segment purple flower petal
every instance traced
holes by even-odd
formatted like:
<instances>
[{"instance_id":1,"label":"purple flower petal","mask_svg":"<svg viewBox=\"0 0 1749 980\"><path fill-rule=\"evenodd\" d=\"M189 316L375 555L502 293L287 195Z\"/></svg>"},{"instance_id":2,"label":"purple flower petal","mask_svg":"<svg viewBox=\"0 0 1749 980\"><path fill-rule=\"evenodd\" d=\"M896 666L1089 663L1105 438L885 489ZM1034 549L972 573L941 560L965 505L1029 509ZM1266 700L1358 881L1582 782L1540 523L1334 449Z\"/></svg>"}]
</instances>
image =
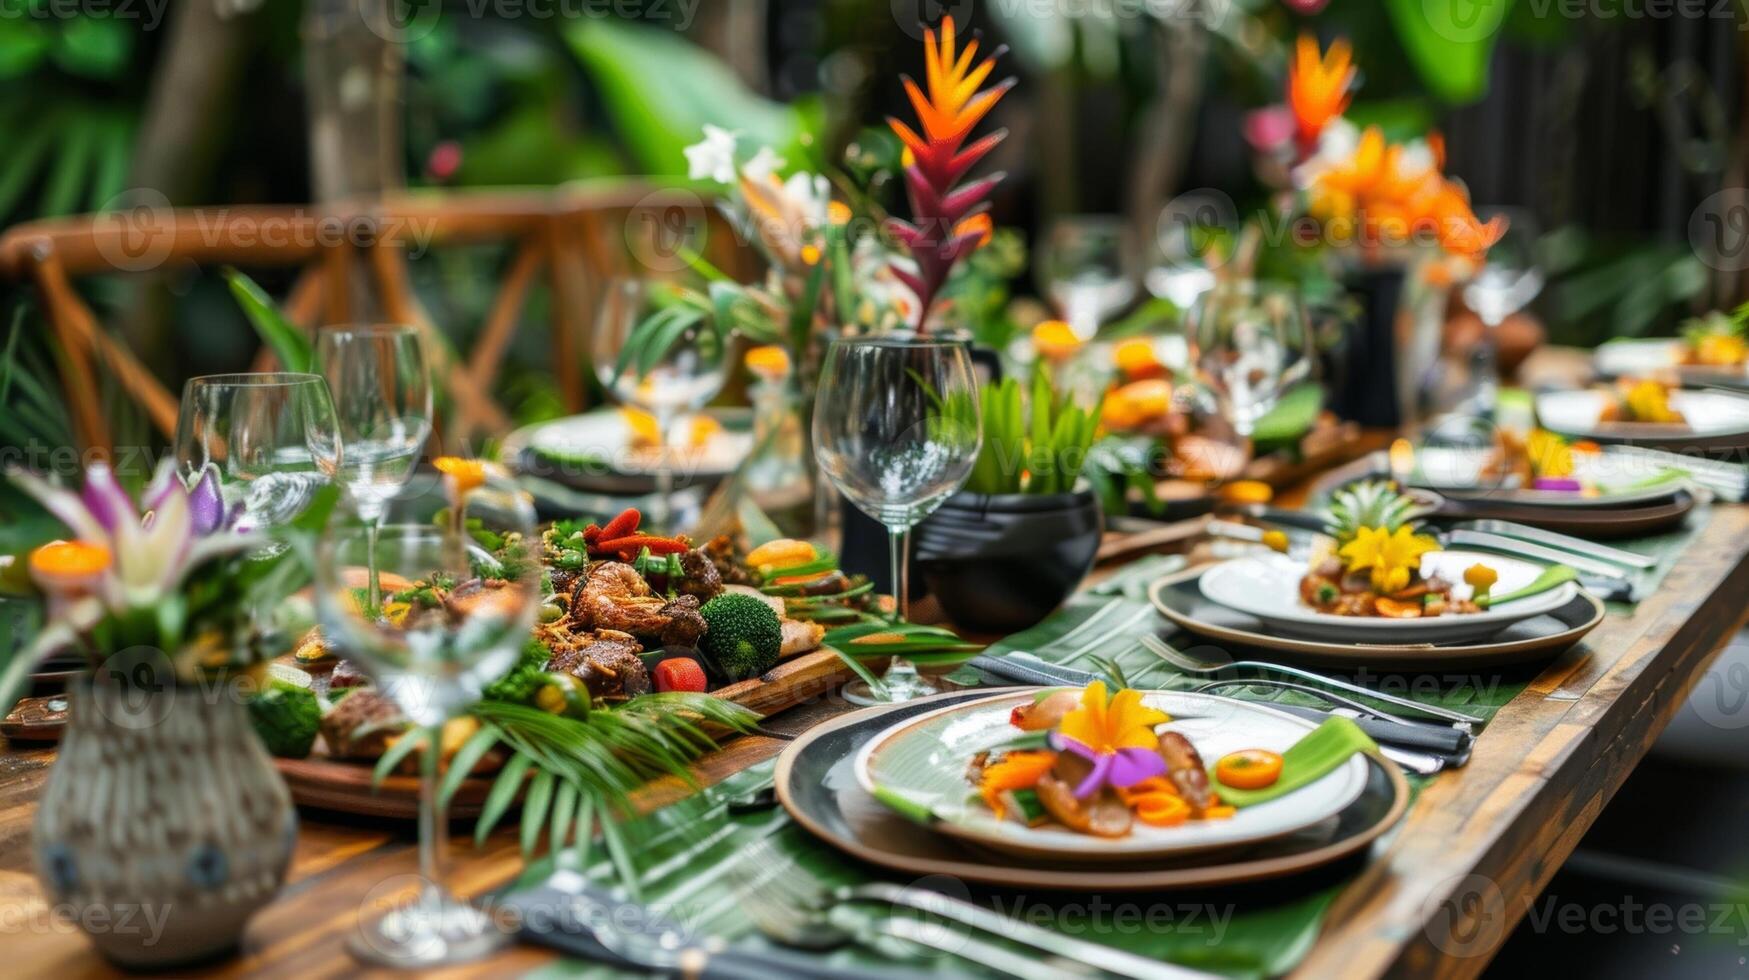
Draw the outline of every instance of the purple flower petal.
<instances>
[{"instance_id":1,"label":"purple flower petal","mask_svg":"<svg viewBox=\"0 0 1749 980\"><path fill-rule=\"evenodd\" d=\"M1074 797L1083 800L1095 795L1108 781L1108 775L1115 757L1105 753L1094 753L1093 758L1093 770L1074 790Z\"/></svg>"},{"instance_id":2,"label":"purple flower petal","mask_svg":"<svg viewBox=\"0 0 1749 980\"><path fill-rule=\"evenodd\" d=\"M188 492L194 534L198 536L208 535L224 526L226 517L224 505L218 482L216 468L209 465L202 472L198 480Z\"/></svg>"},{"instance_id":3,"label":"purple flower petal","mask_svg":"<svg viewBox=\"0 0 1749 980\"><path fill-rule=\"evenodd\" d=\"M1163 758L1154 750L1132 747L1118 750L1111 765L1109 779L1111 785L1126 788L1151 777L1168 775L1169 770Z\"/></svg>"},{"instance_id":4,"label":"purple flower petal","mask_svg":"<svg viewBox=\"0 0 1749 980\"><path fill-rule=\"evenodd\" d=\"M138 518L133 502L120 485L110 467L101 461L91 463L87 471L81 498L87 511L107 531L113 533L123 519L133 521Z\"/></svg>"},{"instance_id":5,"label":"purple flower petal","mask_svg":"<svg viewBox=\"0 0 1749 980\"><path fill-rule=\"evenodd\" d=\"M141 512L154 511L162 507L167 496L172 493L186 493L187 489L176 472L176 459L168 456L160 461L152 479L141 494Z\"/></svg>"}]
</instances>

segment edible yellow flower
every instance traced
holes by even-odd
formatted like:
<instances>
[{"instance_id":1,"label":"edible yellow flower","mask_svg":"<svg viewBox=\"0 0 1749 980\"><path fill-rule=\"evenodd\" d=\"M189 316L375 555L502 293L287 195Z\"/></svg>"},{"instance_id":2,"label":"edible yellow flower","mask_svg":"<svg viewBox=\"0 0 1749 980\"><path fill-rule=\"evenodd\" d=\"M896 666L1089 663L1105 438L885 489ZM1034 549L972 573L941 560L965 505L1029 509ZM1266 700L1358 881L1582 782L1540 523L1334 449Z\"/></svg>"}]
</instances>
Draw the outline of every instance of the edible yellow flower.
<instances>
[{"instance_id":1,"label":"edible yellow flower","mask_svg":"<svg viewBox=\"0 0 1749 980\"><path fill-rule=\"evenodd\" d=\"M1155 749L1159 743L1153 727L1171 720L1167 713L1143 705L1141 692L1126 688L1108 699L1105 684L1095 680L1084 689L1081 706L1065 715L1058 728L1061 734L1096 752L1111 753L1126 748Z\"/></svg>"},{"instance_id":2,"label":"edible yellow flower","mask_svg":"<svg viewBox=\"0 0 1749 980\"><path fill-rule=\"evenodd\" d=\"M1391 532L1381 528L1362 527L1358 529L1354 538L1340 548L1338 553L1350 571L1371 570L1371 583L1374 591L1384 595L1390 595L1407 587L1413 575L1418 569L1422 555L1440 549L1437 541L1429 536L1417 534L1406 524Z\"/></svg>"},{"instance_id":3,"label":"edible yellow flower","mask_svg":"<svg viewBox=\"0 0 1749 980\"><path fill-rule=\"evenodd\" d=\"M1479 599L1488 595L1491 588L1498 580L1498 574L1494 569L1486 565L1478 563L1468 567L1464 573L1464 582L1473 589L1473 597Z\"/></svg>"},{"instance_id":4,"label":"edible yellow flower","mask_svg":"<svg viewBox=\"0 0 1749 980\"><path fill-rule=\"evenodd\" d=\"M1526 448L1533 471L1540 477L1555 478L1570 477L1574 471L1574 463L1571 449L1562 438L1544 430L1538 429L1532 431L1527 439Z\"/></svg>"},{"instance_id":5,"label":"edible yellow flower","mask_svg":"<svg viewBox=\"0 0 1749 980\"><path fill-rule=\"evenodd\" d=\"M750 349L745 356L745 363L752 372L768 382L780 381L791 373L791 362L787 352L783 347L776 345L762 345Z\"/></svg>"},{"instance_id":6,"label":"edible yellow flower","mask_svg":"<svg viewBox=\"0 0 1749 980\"><path fill-rule=\"evenodd\" d=\"M485 465L482 461L453 456L439 456L432 461L434 467L445 476L447 482L452 489L451 497L458 499L468 492L482 485L485 481Z\"/></svg>"}]
</instances>

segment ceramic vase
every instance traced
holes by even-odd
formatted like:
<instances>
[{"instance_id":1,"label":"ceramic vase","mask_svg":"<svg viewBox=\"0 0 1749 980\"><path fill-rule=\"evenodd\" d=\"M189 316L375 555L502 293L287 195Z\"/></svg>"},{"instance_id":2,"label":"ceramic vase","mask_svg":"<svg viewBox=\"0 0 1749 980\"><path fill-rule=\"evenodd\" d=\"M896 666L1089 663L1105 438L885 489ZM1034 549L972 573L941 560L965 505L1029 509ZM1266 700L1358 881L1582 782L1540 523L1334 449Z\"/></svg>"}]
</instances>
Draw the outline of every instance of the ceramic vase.
<instances>
[{"instance_id":1,"label":"ceramic vase","mask_svg":"<svg viewBox=\"0 0 1749 980\"><path fill-rule=\"evenodd\" d=\"M157 969L213 959L235 950L250 916L273 899L283 883L296 836L297 818L287 789L248 721L242 698L231 686L162 686L150 691L106 680L84 681L73 688L71 716L35 818L34 847L39 877L52 905L82 928L104 956L123 967Z\"/></svg>"}]
</instances>

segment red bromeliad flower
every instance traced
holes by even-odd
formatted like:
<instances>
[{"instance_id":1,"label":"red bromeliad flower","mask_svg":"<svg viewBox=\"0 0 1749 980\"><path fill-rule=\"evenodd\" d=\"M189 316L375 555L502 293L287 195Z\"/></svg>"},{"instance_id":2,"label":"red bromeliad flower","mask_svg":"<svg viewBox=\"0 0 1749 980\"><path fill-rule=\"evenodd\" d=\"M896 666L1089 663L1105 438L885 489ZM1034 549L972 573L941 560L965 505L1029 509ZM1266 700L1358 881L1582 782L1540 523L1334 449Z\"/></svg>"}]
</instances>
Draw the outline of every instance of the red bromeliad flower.
<instances>
[{"instance_id":1,"label":"red bromeliad flower","mask_svg":"<svg viewBox=\"0 0 1749 980\"><path fill-rule=\"evenodd\" d=\"M989 240L992 230L987 197L1004 175L995 174L955 187L971 168L1006 136L1005 129L991 133L966 146L965 141L975 126L1016 80L1012 77L979 91L1006 47L1001 46L973 68L979 41L976 35L956 55L954 22L951 16L943 19L939 44L934 30L925 30L927 97L911 78L903 76L903 84L921 124L922 136L899 120L889 117L888 123L906 146L906 183L913 221L888 218L887 229L908 250L916 264L916 272L894 266L894 275L916 294L919 302L918 329L924 330L930 308L956 262Z\"/></svg>"}]
</instances>

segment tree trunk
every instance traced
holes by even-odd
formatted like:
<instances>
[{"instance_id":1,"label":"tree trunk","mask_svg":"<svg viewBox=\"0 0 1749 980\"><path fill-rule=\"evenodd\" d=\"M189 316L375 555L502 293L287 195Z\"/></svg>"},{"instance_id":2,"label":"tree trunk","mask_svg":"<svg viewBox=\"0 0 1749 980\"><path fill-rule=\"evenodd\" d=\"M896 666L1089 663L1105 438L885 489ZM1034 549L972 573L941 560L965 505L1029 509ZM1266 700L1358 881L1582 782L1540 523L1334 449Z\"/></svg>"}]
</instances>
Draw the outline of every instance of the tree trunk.
<instances>
[{"instance_id":1,"label":"tree trunk","mask_svg":"<svg viewBox=\"0 0 1749 980\"><path fill-rule=\"evenodd\" d=\"M697 13L700 23L694 27L694 34L701 45L722 59L752 91L762 93L770 91L766 37L768 0L711 0L700 5Z\"/></svg>"},{"instance_id":2,"label":"tree trunk","mask_svg":"<svg viewBox=\"0 0 1749 980\"><path fill-rule=\"evenodd\" d=\"M1176 18L1159 26L1157 34L1156 76L1160 92L1146 111L1131 164L1127 206L1137 244L1149 241L1155 233L1155 225L1162 208L1178 188L1194 134L1195 115L1201 101L1208 33L1198 20Z\"/></svg>"},{"instance_id":3,"label":"tree trunk","mask_svg":"<svg viewBox=\"0 0 1749 980\"><path fill-rule=\"evenodd\" d=\"M131 170L131 187L155 189L175 205L210 203L192 198L208 186L212 168L225 139L243 62L248 18L239 8L222 0L196 0L175 7L168 42L152 79Z\"/></svg>"}]
</instances>

